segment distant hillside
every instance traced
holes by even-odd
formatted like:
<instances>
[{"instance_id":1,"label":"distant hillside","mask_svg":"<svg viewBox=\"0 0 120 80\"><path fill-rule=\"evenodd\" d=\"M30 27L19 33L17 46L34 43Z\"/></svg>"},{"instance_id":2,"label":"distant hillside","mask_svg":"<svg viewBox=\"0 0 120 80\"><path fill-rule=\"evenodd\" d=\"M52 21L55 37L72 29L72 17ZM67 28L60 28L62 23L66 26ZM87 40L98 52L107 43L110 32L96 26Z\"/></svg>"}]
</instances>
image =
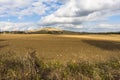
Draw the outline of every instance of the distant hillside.
<instances>
[{"instance_id":1,"label":"distant hillside","mask_svg":"<svg viewBox=\"0 0 120 80\"><path fill-rule=\"evenodd\" d=\"M36 30L22 31L4 31L0 33L7 34L77 34L81 32L76 32L64 30L58 29L60 28L56 28L46 27L48 28L44 28Z\"/></svg>"},{"instance_id":2,"label":"distant hillside","mask_svg":"<svg viewBox=\"0 0 120 80\"><path fill-rule=\"evenodd\" d=\"M26 31L28 32L25 33L32 34L66 34L79 33L77 32L70 31L64 30L62 30L58 28L53 28L49 27L47 28L43 28L39 30Z\"/></svg>"},{"instance_id":3,"label":"distant hillside","mask_svg":"<svg viewBox=\"0 0 120 80\"><path fill-rule=\"evenodd\" d=\"M104 32L100 33L102 32L99 33L95 32L97 33L91 32L76 32L72 31L64 30L58 28L54 28L48 27L46 28L39 29L35 30L23 31L6 31L0 32L2 34L120 34L120 32Z\"/></svg>"},{"instance_id":4,"label":"distant hillside","mask_svg":"<svg viewBox=\"0 0 120 80\"><path fill-rule=\"evenodd\" d=\"M58 28L54 28L48 27L47 28L43 28L38 30L27 31L26 33L31 34L120 34L120 32L97 32L99 33L95 32L97 33L93 32L77 32L66 30L62 30Z\"/></svg>"},{"instance_id":5,"label":"distant hillside","mask_svg":"<svg viewBox=\"0 0 120 80\"><path fill-rule=\"evenodd\" d=\"M62 30L56 28L52 28L48 27L49 28L44 28L37 30L27 31L27 33L36 34L48 34L49 32L49 34L62 33Z\"/></svg>"}]
</instances>

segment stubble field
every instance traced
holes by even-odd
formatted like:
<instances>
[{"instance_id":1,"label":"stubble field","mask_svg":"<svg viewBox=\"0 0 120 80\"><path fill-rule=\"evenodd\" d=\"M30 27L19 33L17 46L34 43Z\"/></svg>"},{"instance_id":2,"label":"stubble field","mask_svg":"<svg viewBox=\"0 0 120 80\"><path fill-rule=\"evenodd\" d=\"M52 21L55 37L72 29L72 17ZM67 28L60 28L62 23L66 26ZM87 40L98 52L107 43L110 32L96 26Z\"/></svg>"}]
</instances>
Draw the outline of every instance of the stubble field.
<instances>
[{"instance_id":1,"label":"stubble field","mask_svg":"<svg viewBox=\"0 0 120 80\"><path fill-rule=\"evenodd\" d=\"M38 34L1 34L0 37L0 80L119 80L120 78L120 35L58 35Z\"/></svg>"},{"instance_id":2,"label":"stubble field","mask_svg":"<svg viewBox=\"0 0 120 80\"><path fill-rule=\"evenodd\" d=\"M0 53L5 53L12 52L13 54L16 53L19 55L23 55L31 51L36 51L37 56L41 59L45 61L58 61L62 63L63 63L71 61L83 60L88 61L105 61L111 58L112 57L119 57L120 55L120 35L58 35L40 34L1 34L0 37Z\"/></svg>"}]
</instances>

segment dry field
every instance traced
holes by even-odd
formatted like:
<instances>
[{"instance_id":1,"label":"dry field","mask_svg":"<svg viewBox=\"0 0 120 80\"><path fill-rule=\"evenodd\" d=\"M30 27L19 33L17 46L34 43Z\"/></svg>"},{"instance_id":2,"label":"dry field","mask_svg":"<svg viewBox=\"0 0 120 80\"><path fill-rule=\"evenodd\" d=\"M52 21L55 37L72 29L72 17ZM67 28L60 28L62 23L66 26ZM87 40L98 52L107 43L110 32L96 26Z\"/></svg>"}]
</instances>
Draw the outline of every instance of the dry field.
<instances>
[{"instance_id":1,"label":"dry field","mask_svg":"<svg viewBox=\"0 0 120 80\"><path fill-rule=\"evenodd\" d=\"M71 61L76 61L80 59L80 60L91 61L105 61L111 58L112 57L119 57L120 55L120 35L58 35L40 34L0 34L0 53L5 53L12 52L13 54L16 53L19 55L23 55L29 52L29 51L36 50L37 52L37 56L41 59L45 61L59 61L63 63L66 62L73 60Z\"/></svg>"},{"instance_id":2,"label":"dry field","mask_svg":"<svg viewBox=\"0 0 120 80\"><path fill-rule=\"evenodd\" d=\"M62 35L34 34L1 34L0 37L0 80L120 80L120 35Z\"/></svg>"}]
</instances>

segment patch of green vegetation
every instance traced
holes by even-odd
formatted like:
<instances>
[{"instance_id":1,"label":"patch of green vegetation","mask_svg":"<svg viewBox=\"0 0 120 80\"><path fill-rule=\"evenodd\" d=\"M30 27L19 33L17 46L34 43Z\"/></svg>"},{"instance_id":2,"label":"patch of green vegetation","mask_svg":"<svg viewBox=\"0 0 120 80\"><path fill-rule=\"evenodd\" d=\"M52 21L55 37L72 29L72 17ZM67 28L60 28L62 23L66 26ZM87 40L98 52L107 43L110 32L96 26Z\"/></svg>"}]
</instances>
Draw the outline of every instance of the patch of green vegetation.
<instances>
[{"instance_id":1,"label":"patch of green vegetation","mask_svg":"<svg viewBox=\"0 0 120 80\"><path fill-rule=\"evenodd\" d=\"M50 62L46 63L39 59L36 54L36 51L33 51L23 56L13 52L9 52L5 54L0 53L0 80L91 80L119 80L120 78L120 59L114 58L106 62L92 63L86 61L82 61L72 62L72 61L65 64L62 64L56 61L52 62Z\"/></svg>"}]
</instances>

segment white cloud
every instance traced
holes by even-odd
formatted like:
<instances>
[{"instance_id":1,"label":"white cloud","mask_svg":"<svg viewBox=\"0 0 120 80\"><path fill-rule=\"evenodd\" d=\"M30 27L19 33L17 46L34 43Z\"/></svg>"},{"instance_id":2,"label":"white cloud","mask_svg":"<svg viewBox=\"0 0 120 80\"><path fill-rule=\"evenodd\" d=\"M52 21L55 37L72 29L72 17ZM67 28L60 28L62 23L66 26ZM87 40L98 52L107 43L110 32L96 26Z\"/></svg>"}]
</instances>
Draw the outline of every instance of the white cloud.
<instances>
[{"instance_id":1,"label":"white cloud","mask_svg":"<svg viewBox=\"0 0 120 80\"><path fill-rule=\"evenodd\" d=\"M18 16L33 15L34 14L41 15L45 14L45 12L47 8L43 3L44 2L48 1L46 2L49 3L53 1L54 2L59 1L57 0L0 0L0 17L11 16ZM56 6L53 7L56 8Z\"/></svg>"},{"instance_id":2,"label":"white cloud","mask_svg":"<svg viewBox=\"0 0 120 80\"><path fill-rule=\"evenodd\" d=\"M0 31L18 31L18 30L22 31L27 30L31 30L35 29L39 27L39 28L41 27L33 23L20 23L6 22L0 22Z\"/></svg>"},{"instance_id":3,"label":"white cloud","mask_svg":"<svg viewBox=\"0 0 120 80\"><path fill-rule=\"evenodd\" d=\"M120 30L120 24L116 24L106 23L101 23L95 24L93 25L92 23L88 25L84 24L80 25L76 25L76 26L72 24L61 24L57 25L58 27L59 28L67 30L70 30L82 32L119 32Z\"/></svg>"},{"instance_id":4,"label":"white cloud","mask_svg":"<svg viewBox=\"0 0 120 80\"><path fill-rule=\"evenodd\" d=\"M111 29L109 28L114 29L120 29L120 24L114 24L106 23L102 23L97 25L101 28L108 28Z\"/></svg>"},{"instance_id":5,"label":"white cloud","mask_svg":"<svg viewBox=\"0 0 120 80\"><path fill-rule=\"evenodd\" d=\"M48 25L52 26L51 25L55 26L53 25L61 26L61 25L65 27L66 27L66 23L68 26L68 24L72 24L73 27L76 28L76 26L80 26L84 23L90 22L92 21L96 21L107 20L108 17L111 16L115 15L120 14L120 0L70 0L65 2L67 3L64 5L53 14L47 16L41 20L40 19L40 24L43 25L50 26ZM101 26L96 26L99 27ZM88 28L90 28L89 26Z\"/></svg>"},{"instance_id":6,"label":"white cloud","mask_svg":"<svg viewBox=\"0 0 120 80\"><path fill-rule=\"evenodd\" d=\"M3 30L23 30L36 29L37 26L38 28L41 26L38 26L37 21L35 24L33 20L33 23L31 22L24 23L24 22L22 23L18 21L17 22L19 23L16 23L16 20L12 20L14 22L11 22L11 18L12 19L14 19L14 17L17 17L18 20L22 21L22 18L23 20L25 16L30 16L35 15L35 17L37 17L36 15L40 15L38 16L46 14L46 10L50 10L48 5L47 7L46 5L42 3L44 2L49 3L49 4L53 2L57 2L59 0L0 0L0 18L8 17L10 19L6 19L6 21L3 20L3 22L1 19L0 24L0 29ZM52 7L52 9L56 8L54 9L58 8L58 5L53 4Z\"/></svg>"},{"instance_id":7,"label":"white cloud","mask_svg":"<svg viewBox=\"0 0 120 80\"><path fill-rule=\"evenodd\" d=\"M96 25L96 23L93 28L93 25L91 25L87 24L87 23L96 21L100 21L104 20L107 21L108 17L111 16L116 15L120 15L120 0L0 0L0 17L11 16L16 16L20 20L26 16L30 16L35 14L40 15L43 15L47 13L45 12L47 11L51 12L53 8L57 9L58 10L53 13L46 14L48 15L47 17L40 16L43 17L40 21L37 22L39 23L30 23L32 22L24 23L4 22L0 22L0 26L2 30L20 30L35 29L40 27L38 25L42 26L46 26L59 27L65 29L77 30L82 31L97 31L101 30L106 31L110 31L114 28L115 29L120 30L120 24L100 23ZM62 3L64 5L60 6L56 4L53 5L54 2L58 2L58 1ZM45 5L43 2L47 3L50 6ZM11 19L7 20L10 21L10 20Z\"/></svg>"},{"instance_id":8,"label":"white cloud","mask_svg":"<svg viewBox=\"0 0 120 80\"><path fill-rule=\"evenodd\" d=\"M98 11L113 10L120 9L120 5L118 4L120 4L120 0L71 0L67 2L66 5L65 5L55 13L56 16L65 17L77 17L80 16L78 17L82 16L86 16L90 14Z\"/></svg>"}]
</instances>

